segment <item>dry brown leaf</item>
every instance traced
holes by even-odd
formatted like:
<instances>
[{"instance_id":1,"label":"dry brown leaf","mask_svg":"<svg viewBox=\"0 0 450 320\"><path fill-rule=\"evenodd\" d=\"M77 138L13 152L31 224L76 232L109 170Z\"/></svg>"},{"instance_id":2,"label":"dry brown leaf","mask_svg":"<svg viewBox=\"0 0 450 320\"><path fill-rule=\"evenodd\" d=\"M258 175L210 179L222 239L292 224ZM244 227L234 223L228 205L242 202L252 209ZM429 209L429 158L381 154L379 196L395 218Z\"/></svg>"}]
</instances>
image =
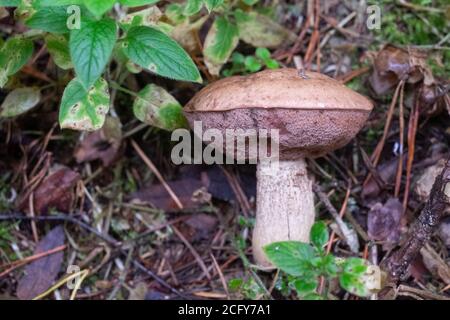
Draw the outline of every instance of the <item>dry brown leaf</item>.
<instances>
[{"instance_id":1,"label":"dry brown leaf","mask_svg":"<svg viewBox=\"0 0 450 320\"><path fill-rule=\"evenodd\" d=\"M17 288L17 296L23 300L29 300L46 291L53 283L61 269L61 267L63 260L63 252L61 251L43 257L30 263L25 269L25 275L19 280ZM34 252L34 255L45 252L63 245L65 240L64 230L62 226L57 226L48 233L38 244Z\"/></svg>"}]
</instances>

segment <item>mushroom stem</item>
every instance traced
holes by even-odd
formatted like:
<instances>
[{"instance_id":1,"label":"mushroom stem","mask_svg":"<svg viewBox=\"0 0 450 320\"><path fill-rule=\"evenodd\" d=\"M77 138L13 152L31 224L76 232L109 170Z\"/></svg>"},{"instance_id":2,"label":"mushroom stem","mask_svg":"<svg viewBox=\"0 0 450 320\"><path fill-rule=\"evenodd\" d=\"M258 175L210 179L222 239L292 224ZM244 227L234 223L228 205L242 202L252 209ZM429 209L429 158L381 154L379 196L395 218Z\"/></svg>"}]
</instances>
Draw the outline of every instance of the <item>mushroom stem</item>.
<instances>
[{"instance_id":1,"label":"mushroom stem","mask_svg":"<svg viewBox=\"0 0 450 320\"><path fill-rule=\"evenodd\" d=\"M315 213L312 186L312 180L308 177L306 161L302 158L295 161L285 161L281 160L275 165L265 162L259 163L257 167L257 194L256 223L253 235L253 253L257 264L263 267L272 267L263 250L264 246L274 242L292 240L304 242L309 242L309 234L315 218Z\"/></svg>"}]
</instances>

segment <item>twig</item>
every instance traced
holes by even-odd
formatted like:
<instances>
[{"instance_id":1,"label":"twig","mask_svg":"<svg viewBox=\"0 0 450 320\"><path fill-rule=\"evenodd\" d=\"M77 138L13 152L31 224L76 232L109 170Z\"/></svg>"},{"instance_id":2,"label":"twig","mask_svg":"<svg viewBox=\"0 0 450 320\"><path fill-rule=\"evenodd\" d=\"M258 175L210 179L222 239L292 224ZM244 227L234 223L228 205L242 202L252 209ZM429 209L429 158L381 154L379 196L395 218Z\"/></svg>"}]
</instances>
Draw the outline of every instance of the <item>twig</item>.
<instances>
[{"instance_id":1,"label":"twig","mask_svg":"<svg viewBox=\"0 0 450 320\"><path fill-rule=\"evenodd\" d=\"M425 243L429 240L433 232L443 216L446 207L449 203L449 200L445 194L445 189L450 180L450 157L441 173L436 179L431 190L429 198L416 222L411 229L410 234L406 241L399 250L394 253L393 255L383 262L382 266L390 273L391 280L395 282L405 278L409 266Z\"/></svg>"},{"instance_id":2,"label":"twig","mask_svg":"<svg viewBox=\"0 0 450 320\"><path fill-rule=\"evenodd\" d=\"M131 138L131 143L133 147L138 154L144 162L155 175L166 190L179 208L179 209L183 209L184 207L178 197L171 188L162 176L159 171L153 163L145 154L135 141Z\"/></svg>"}]
</instances>

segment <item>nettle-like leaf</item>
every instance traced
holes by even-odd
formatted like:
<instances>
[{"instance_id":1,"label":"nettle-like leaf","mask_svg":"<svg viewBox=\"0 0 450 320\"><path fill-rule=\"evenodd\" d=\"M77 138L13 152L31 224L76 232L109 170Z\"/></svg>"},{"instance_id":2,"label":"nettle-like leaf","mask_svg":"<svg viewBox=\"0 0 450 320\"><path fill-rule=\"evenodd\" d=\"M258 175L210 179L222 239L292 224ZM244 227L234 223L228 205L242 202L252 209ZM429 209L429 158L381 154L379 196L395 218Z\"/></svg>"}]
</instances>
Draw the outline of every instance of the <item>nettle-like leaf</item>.
<instances>
[{"instance_id":1,"label":"nettle-like leaf","mask_svg":"<svg viewBox=\"0 0 450 320\"><path fill-rule=\"evenodd\" d=\"M116 2L116 0L84 0L84 4L90 12L96 16L97 17L101 17L103 14L112 9L113 6Z\"/></svg>"},{"instance_id":2,"label":"nettle-like leaf","mask_svg":"<svg viewBox=\"0 0 450 320\"><path fill-rule=\"evenodd\" d=\"M318 248L321 248L328 242L329 236L326 224L322 221L318 221L312 226L310 234L310 242Z\"/></svg>"},{"instance_id":3,"label":"nettle-like leaf","mask_svg":"<svg viewBox=\"0 0 450 320\"><path fill-rule=\"evenodd\" d=\"M75 29L71 31L69 44L71 57L74 65L77 76L85 88L89 88L100 77L109 61L111 55L117 38L117 30L116 23L110 19L104 19L97 21L83 21L79 30Z\"/></svg>"},{"instance_id":4,"label":"nettle-like leaf","mask_svg":"<svg viewBox=\"0 0 450 320\"><path fill-rule=\"evenodd\" d=\"M56 35L50 34L45 36L45 40L47 49L51 56L55 64L63 70L67 70L73 68L73 65L70 56L69 45L69 41L65 36L61 35Z\"/></svg>"},{"instance_id":5,"label":"nettle-like leaf","mask_svg":"<svg viewBox=\"0 0 450 320\"><path fill-rule=\"evenodd\" d=\"M68 128L76 130L83 130L92 131L100 129L103 125L105 120L105 117L109 109L110 97L107 82L102 78L96 81L96 83L87 90L85 88L79 79L75 78L66 86L61 102L59 117L59 121L61 128Z\"/></svg>"},{"instance_id":6,"label":"nettle-like leaf","mask_svg":"<svg viewBox=\"0 0 450 320\"><path fill-rule=\"evenodd\" d=\"M311 271L310 261L315 257L315 253L312 247L308 244L296 241L285 241L283 242L277 242L267 245L263 249L269 259L276 267L293 276L301 276Z\"/></svg>"},{"instance_id":7,"label":"nettle-like leaf","mask_svg":"<svg viewBox=\"0 0 450 320\"><path fill-rule=\"evenodd\" d=\"M14 74L20 70L27 62L32 55L34 49L33 42L28 39L18 37L14 37L7 40L4 44L0 50L0 89L8 82L8 77Z\"/></svg>"},{"instance_id":8,"label":"nettle-like leaf","mask_svg":"<svg viewBox=\"0 0 450 320\"><path fill-rule=\"evenodd\" d=\"M255 47L277 48L281 45L291 43L295 41L296 35L268 17L254 12L246 13L241 10L236 10L235 13L236 22L239 29L239 36L241 40Z\"/></svg>"},{"instance_id":9,"label":"nettle-like leaf","mask_svg":"<svg viewBox=\"0 0 450 320\"><path fill-rule=\"evenodd\" d=\"M203 0L187 0L186 6L184 7L183 14L187 16L191 16L198 13L202 8L203 6Z\"/></svg>"},{"instance_id":10,"label":"nettle-like leaf","mask_svg":"<svg viewBox=\"0 0 450 320\"><path fill-rule=\"evenodd\" d=\"M203 0L208 11L211 12L216 9L224 3L224 0Z\"/></svg>"},{"instance_id":11,"label":"nettle-like leaf","mask_svg":"<svg viewBox=\"0 0 450 320\"><path fill-rule=\"evenodd\" d=\"M19 88L10 92L7 96L3 102L0 107L0 117L14 117L22 114L28 111L34 107L38 104L41 98L40 91L35 88Z\"/></svg>"},{"instance_id":12,"label":"nettle-like leaf","mask_svg":"<svg viewBox=\"0 0 450 320\"><path fill-rule=\"evenodd\" d=\"M129 31L122 45L125 54L130 60L144 68L149 70L154 73L172 79L196 82L202 83L200 74L196 66L190 57L178 43L162 32L150 27L138 26L140 27L132 27Z\"/></svg>"},{"instance_id":13,"label":"nettle-like leaf","mask_svg":"<svg viewBox=\"0 0 450 320\"><path fill-rule=\"evenodd\" d=\"M68 16L66 7L60 6L54 6L52 7L46 7L40 8L33 13L28 19L26 19L25 23L29 28L42 30L47 32L56 33L66 33L70 31L67 27L67 22Z\"/></svg>"},{"instance_id":14,"label":"nettle-like leaf","mask_svg":"<svg viewBox=\"0 0 450 320\"><path fill-rule=\"evenodd\" d=\"M226 63L239 42L239 33L237 27L226 18L222 16L216 18L206 37L204 45L203 52L205 59L205 63L209 71L213 75L219 75L221 67Z\"/></svg>"},{"instance_id":15,"label":"nettle-like leaf","mask_svg":"<svg viewBox=\"0 0 450 320\"><path fill-rule=\"evenodd\" d=\"M250 6L254 5L260 1L258 0L243 0L243 1L246 5Z\"/></svg>"},{"instance_id":16,"label":"nettle-like leaf","mask_svg":"<svg viewBox=\"0 0 450 320\"><path fill-rule=\"evenodd\" d=\"M156 4L160 0L119 0L118 2L123 5L128 7L132 7L148 5Z\"/></svg>"},{"instance_id":17,"label":"nettle-like leaf","mask_svg":"<svg viewBox=\"0 0 450 320\"><path fill-rule=\"evenodd\" d=\"M149 84L139 92L137 97L133 105L133 111L135 116L141 121L148 124L165 130L172 131L179 128L188 128L187 122L182 112L182 107L176 99L163 88L153 84Z\"/></svg>"}]
</instances>

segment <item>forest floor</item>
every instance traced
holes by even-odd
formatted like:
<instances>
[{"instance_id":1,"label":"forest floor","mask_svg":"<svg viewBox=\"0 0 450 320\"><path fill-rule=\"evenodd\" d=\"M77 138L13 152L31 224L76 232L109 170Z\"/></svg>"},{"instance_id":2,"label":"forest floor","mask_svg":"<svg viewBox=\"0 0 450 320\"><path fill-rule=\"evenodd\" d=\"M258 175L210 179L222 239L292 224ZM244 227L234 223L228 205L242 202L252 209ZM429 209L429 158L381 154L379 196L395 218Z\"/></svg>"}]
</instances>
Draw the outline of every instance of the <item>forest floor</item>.
<instances>
[{"instance_id":1,"label":"forest floor","mask_svg":"<svg viewBox=\"0 0 450 320\"><path fill-rule=\"evenodd\" d=\"M73 271L84 277L75 299L260 299L264 298L297 299L295 292L287 289L284 276L279 273L258 271L252 264L251 237L254 220L256 186L255 165L175 165L169 160L173 143L168 132L140 123L132 114L130 97L122 91L115 92L114 115L100 132L84 133L60 129L57 121L59 100L64 86L58 85L50 90L44 90L39 107L19 117L0 121L0 299L31 299L49 288L47 299L68 298L72 291L65 286L50 287ZM324 221L332 231L326 250L338 257L357 256L379 266L403 244L429 196L432 184L443 168L449 155L450 127L449 73L450 69L449 10L444 1L380 1L382 20L380 29L368 30L358 1L333 1L322 2L319 15L308 16L307 6L296 6L293 1L278 1L278 21L298 36L295 42L272 51L272 56L283 67L295 67L299 60L308 68L329 75L371 99L375 106L365 127L347 146L321 158L308 160L308 166L320 190L315 198L317 219ZM443 218L427 243L413 259L406 275L388 291L371 296L376 299L450 299L450 218ZM163 86L184 105L202 86L171 81L142 73L128 77L126 86L136 92L150 82ZM44 85L48 79L60 79L60 71L51 63L45 50L40 50L21 72L21 81L30 85ZM328 294L329 299L361 299L331 283ZM16 26L11 18L0 19L0 30L14 30ZM357 236L349 238L338 228L341 221ZM240 44L237 51L246 54L252 50L244 44ZM0 91L0 102L7 93ZM184 209L176 206L179 199ZM174 194L167 193L167 184Z\"/></svg>"}]
</instances>

